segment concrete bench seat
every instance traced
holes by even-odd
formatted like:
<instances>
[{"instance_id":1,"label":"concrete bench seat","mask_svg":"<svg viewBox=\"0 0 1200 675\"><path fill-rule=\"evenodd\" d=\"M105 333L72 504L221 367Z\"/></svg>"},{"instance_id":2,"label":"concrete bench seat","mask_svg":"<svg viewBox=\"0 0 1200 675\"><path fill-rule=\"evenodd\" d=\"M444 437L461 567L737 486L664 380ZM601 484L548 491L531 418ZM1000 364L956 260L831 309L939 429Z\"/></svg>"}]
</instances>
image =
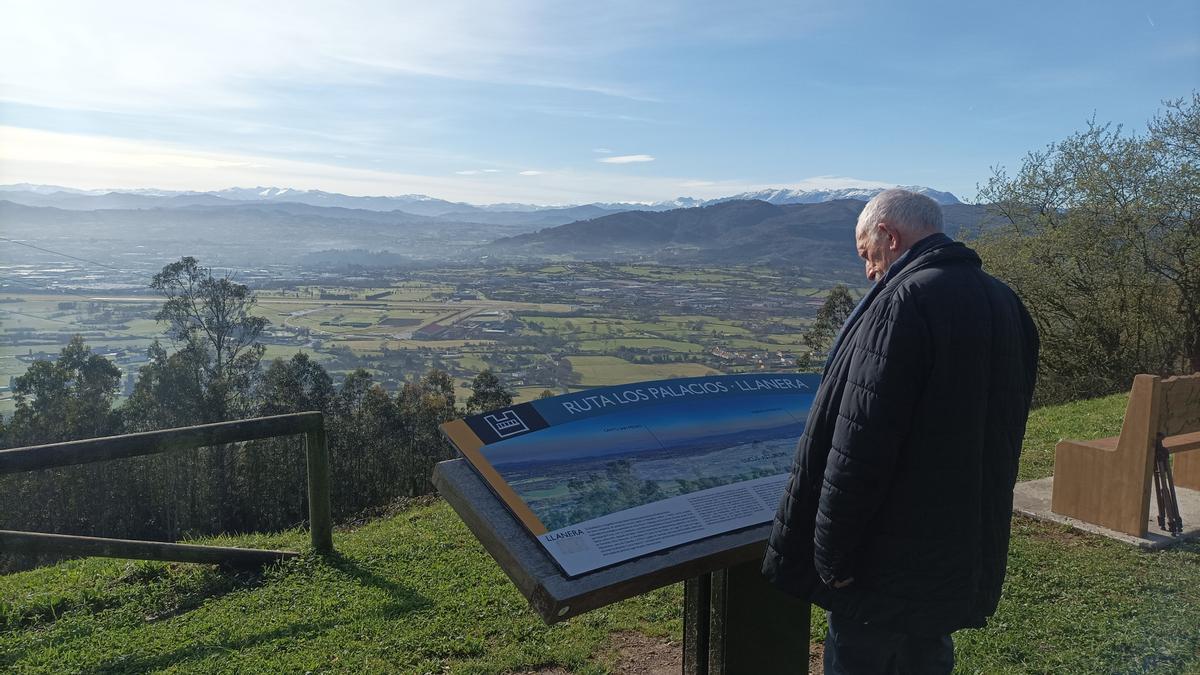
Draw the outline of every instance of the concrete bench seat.
<instances>
[{"instance_id":1,"label":"concrete bench seat","mask_svg":"<svg viewBox=\"0 0 1200 675\"><path fill-rule=\"evenodd\" d=\"M1120 436L1090 440L1062 440L1056 445L1054 478L1051 511L1138 537L1146 536L1152 489L1156 443L1161 434L1164 447L1172 456L1172 470L1177 487L1200 490L1200 451L1200 432L1200 374L1167 378L1150 375L1135 375Z\"/></svg>"}]
</instances>

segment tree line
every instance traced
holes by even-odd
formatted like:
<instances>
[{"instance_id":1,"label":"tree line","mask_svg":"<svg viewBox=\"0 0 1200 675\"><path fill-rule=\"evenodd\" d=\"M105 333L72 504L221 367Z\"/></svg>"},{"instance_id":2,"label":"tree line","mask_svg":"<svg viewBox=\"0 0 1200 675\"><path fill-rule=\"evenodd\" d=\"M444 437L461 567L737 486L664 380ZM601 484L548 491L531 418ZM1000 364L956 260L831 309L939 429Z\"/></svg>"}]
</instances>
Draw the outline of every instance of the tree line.
<instances>
[{"instance_id":1,"label":"tree line","mask_svg":"<svg viewBox=\"0 0 1200 675\"><path fill-rule=\"evenodd\" d=\"M454 379L436 368L389 394L365 369L354 370L338 385L321 364L305 353L264 363L260 336L267 320L252 314L255 298L248 289L186 257L163 268L150 284L166 297L157 317L174 349L154 341L129 398L118 405L121 371L107 358L93 353L78 335L53 360L38 360L12 382L16 407L11 417L0 421L0 447L18 447L312 410L325 412L331 471L333 513L341 518L399 498L430 493L433 464L455 456L438 425L460 416L511 405L512 395L489 369L478 374L464 403L456 400ZM170 540L221 533L275 530L303 523L307 514L303 438L294 436L0 476L0 528L126 538ZM0 559L0 569L29 565L31 560Z\"/></svg>"},{"instance_id":2,"label":"tree line","mask_svg":"<svg viewBox=\"0 0 1200 675\"><path fill-rule=\"evenodd\" d=\"M1013 175L1000 168L980 190L978 200L989 205L994 218L975 243L987 269L1013 287L1029 309L1040 331L1042 347L1037 397L1043 403L1065 401L1128 390L1135 373L1172 374L1200 371L1200 93L1193 92L1190 98L1168 101L1143 132L1128 133L1119 126L1091 121L1086 128L1027 156Z\"/></svg>"}]
</instances>

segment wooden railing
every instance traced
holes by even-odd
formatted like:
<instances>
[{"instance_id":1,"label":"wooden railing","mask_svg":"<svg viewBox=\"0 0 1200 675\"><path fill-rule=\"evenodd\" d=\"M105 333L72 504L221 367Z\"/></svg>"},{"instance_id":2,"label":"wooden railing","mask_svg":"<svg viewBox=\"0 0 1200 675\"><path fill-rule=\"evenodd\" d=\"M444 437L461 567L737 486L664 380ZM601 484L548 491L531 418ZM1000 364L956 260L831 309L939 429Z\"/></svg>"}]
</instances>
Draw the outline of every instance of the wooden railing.
<instances>
[{"instance_id":1,"label":"wooden railing","mask_svg":"<svg viewBox=\"0 0 1200 675\"><path fill-rule=\"evenodd\" d=\"M319 411L290 414L12 449L0 451L0 475L162 453L172 451L304 433L307 459L307 482L310 536L313 550L324 555L333 552L328 455L323 415ZM262 565L298 555L295 551L249 549L0 530L0 553L45 553L252 566Z\"/></svg>"}]
</instances>

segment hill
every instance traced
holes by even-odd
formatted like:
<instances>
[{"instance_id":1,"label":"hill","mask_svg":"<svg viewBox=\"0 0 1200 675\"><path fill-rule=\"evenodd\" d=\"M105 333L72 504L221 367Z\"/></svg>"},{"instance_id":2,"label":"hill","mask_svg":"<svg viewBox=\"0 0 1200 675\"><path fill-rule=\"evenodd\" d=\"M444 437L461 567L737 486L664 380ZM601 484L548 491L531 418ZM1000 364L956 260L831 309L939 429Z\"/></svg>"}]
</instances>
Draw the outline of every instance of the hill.
<instances>
[{"instance_id":1,"label":"hill","mask_svg":"<svg viewBox=\"0 0 1200 675\"><path fill-rule=\"evenodd\" d=\"M641 634L677 642L681 639L681 592L677 585L549 627L544 626L451 510L442 502L432 500L407 506L359 527L339 530L334 536L341 555L326 561L310 557L293 560L257 576L239 576L208 567L91 559L0 577L0 668L20 672L401 672L502 673L556 666L583 673L609 673L617 662L611 646ZM1200 541L1161 552L1144 552L1103 538L1017 517L1014 528L1004 597L987 628L956 633L956 656L961 672L1196 672L1200 667ZM1035 411L1030 420L1021 467L1021 480L1046 476L1053 466L1053 443L1060 437L1094 437L1117 433L1127 398L1119 395ZM241 545L277 548L302 546L304 534L293 531L220 540ZM811 638L817 651L825 630L823 612L814 609Z\"/></svg>"},{"instance_id":2,"label":"hill","mask_svg":"<svg viewBox=\"0 0 1200 675\"><path fill-rule=\"evenodd\" d=\"M677 209L662 212L636 211L613 214L501 239L479 249L490 255L505 257L567 256L582 259L625 259L680 263L788 263L811 269L843 271L860 267L853 245L853 227L865 203L854 198L807 204L773 204L760 200L738 200L721 202L702 207ZM947 232L954 234L963 228L972 229L980 224L986 212L983 206L955 204L943 206Z\"/></svg>"}]
</instances>

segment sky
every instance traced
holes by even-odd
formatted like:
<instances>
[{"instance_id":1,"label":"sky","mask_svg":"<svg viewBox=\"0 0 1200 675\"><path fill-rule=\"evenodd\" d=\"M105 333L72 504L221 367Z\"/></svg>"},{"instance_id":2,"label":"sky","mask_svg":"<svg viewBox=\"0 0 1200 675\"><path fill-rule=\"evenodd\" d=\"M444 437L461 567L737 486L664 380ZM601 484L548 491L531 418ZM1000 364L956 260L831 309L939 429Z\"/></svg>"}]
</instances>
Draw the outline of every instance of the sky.
<instances>
[{"instance_id":1,"label":"sky","mask_svg":"<svg viewBox=\"0 0 1200 675\"><path fill-rule=\"evenodd\" d=\"M1193 0L1020 2L694 1L541 2L527 1L233 2L0 0L0 184L24 182L86 188L216 189L262 185L369 195L423 194L470 203L520 202L546 204L710 198L761 188L892 184L925 185L970 199L996 166L1017 167L1024 155L1083 128L1092 117L1140 131L1166 100L1186 96L1200 86L1200 4Z\"/></svg>"}]
</instances>

